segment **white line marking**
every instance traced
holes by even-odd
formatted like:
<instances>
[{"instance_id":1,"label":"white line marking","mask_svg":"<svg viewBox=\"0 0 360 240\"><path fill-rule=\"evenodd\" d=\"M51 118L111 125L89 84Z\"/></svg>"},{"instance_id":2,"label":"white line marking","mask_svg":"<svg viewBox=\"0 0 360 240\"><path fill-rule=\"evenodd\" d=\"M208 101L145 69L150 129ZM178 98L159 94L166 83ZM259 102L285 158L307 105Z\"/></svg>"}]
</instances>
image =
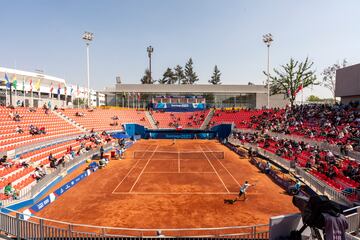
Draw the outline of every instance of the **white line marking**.
<instances>
[{"instance_id":1,"label":"white line marking","mask_svg":"<svg viewBox=\"0 0 360 240\"><path fill-rule=\"evenodd\" d=\"M203 153L211 166L215 172L219 179L220 180L227 191L228 192L230 192L223 181L214 167L205 153L203 151ZM201 145L200 148L202 148Z\"/></svg>"},{"instance_id":2,"label":"white line marking","mask_svg":"<svg viewBox=\"0 0 360 240\"><path fill-rule=\"evenodd\" d=\"M183 174L181 173L190 174L204 174L202 173L207 174L217 174L214 172L178 172L172 171L174 172L143 172L143 174L149 174L147 173L152 174L172 174L170 173L177 174Z\"/></svg>"},{"instance_id":3,"label":"white line marking","mask_svg":"<svg viewBox=\"0 0 360 240\"><path fill-rule=\"evenodd\" d=\"M115 188L112 193L113 194L116 190L123 182L128 176L136 166L137 166L141 159L139 159L128 172L124 177ZM153 145L149 145L145 151L144 154L145 155L148 149L149 148Z\"/></svg>"},{"instance_id":4,"label":"white line marking","mask_svg":"<svg viewBox=\"0 0 360 240\"><path fill-rule=\"evenodd\" d=\"M180 156L179 149L177 149L178 153L178 173L182 172L180 170Z\"/></svg>"},{"instance_id":5,"label":"white line marking","mask_svg":"<svg viewBox=\"0 0 360 240\"><path fill-rule=\"evenodd\" d=\"M136 180L129 191L130 192L132 192L133 189L140 178L142 174L146 168L148 164L151 160L151 159L154 155L158 147L158 145L157 145L152 154L148 160L146 164L143 168Z\"/></svg>"},{"instance_id":6,"label":"white line marking","mask_svg":"<svg viewBox=\"0 0 360 240\"><path fill-rule=\"evenodd\" d=\"M127 195L234 195L239 193L237 192L116 192L112 194Z\"/></svg>"},{"instance_id":7,"label":"white line marking","mask_svg":"<svg viewBox=\"0 0 360 240\"><path fill-rule=\"evenodd\" d=\"M216 155L212 153L212 154L215 158L222 166L232 178L240 188L241 185L229 171L224 165L216 156ZM210 147L206 146L207 149L210 149L208 148ZM225 156L225 151L224 154Z\"/></svg>"}]
</instances>

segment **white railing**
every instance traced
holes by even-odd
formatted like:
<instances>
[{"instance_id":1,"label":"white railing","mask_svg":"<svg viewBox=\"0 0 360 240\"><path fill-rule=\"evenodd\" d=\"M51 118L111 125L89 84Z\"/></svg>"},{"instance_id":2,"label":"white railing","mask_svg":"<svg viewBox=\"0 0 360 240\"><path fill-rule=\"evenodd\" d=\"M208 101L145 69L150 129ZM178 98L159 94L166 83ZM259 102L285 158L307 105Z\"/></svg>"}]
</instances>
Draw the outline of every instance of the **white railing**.
<instances>
[{"instance_id":1,"label":"white railing","mask_svg":"<svg viewBox=\"0 0 360 240\"><path fill-rule=\"evenodd\" d=\"M127 237L156 237L158 232L161 231L163 238L186 237L215 237L230 238L261 239L269 239L269 224L264 224L248 226L238 226L207 228L177 228L162 229L126 228L122 228L77 224L36 217L31 216L31 221L23 220L25 215L21 213L4 208L0 211L0 230L6 233L14 236L20 239L32 239L37 238L41 239L54 237L59 238L65 238L100 237L114 237L118 236Z\"/></svg>"}]
</instances>

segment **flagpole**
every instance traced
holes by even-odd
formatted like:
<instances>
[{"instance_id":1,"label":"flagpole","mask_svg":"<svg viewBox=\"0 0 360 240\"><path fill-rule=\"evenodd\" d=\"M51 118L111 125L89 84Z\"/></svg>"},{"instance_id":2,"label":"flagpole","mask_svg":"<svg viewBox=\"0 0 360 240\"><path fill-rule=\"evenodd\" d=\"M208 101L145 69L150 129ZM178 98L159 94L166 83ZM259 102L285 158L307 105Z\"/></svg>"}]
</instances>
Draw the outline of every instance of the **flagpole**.
<instances>
[{"instance_id":1,"label":"flagpole","mask_svg":"<svg viewBox=\"0 0 360 240\"><path fill-rule=\"evenodd\" d=\"M25 107L26 105L26 101L25 86L25 74L23 77L23 101Z\"/></svg>"},{"instance_id":2,"label":"flagpole","mask_svg":"<svg viewBox=\"0 0 360 240\"><path fill-rule=\"evenodd\" d=\"M129 100L130 96L130 93L127 93L127 99L128 105L127 103L127 108L130 108L129 103L130 105L130 98Z\"/></svg>"},{"instance_id":3,"label":"flagpole","mask_svg":"<svg viewBox=\"0 0 360 240\"><path fill-rule=\"evenodd\" d=\"M15 104L17 107L17 89L15 89Z\"/></svg>"},{"instance_id":4,"label":"flagpole","mask_svg":"<svg viewBox=\"0 0 360 240\"><path fill-rule=\"evenodd\" d=\"M8 106L8 96L7 85L5 89L6 89L6 94L5 105Z\"/></svg>"},{"instance_id":5,"label":"flagpole","mask_svg":"<svg viewBox=\"0 0 360 240\"><path fill-rule=\"evenodd\" d=\"M133 99L133 108L135 108L135 98L134 100L135 96L135 94L134 91L132 95Z\"/></svg>"}]
</instances>

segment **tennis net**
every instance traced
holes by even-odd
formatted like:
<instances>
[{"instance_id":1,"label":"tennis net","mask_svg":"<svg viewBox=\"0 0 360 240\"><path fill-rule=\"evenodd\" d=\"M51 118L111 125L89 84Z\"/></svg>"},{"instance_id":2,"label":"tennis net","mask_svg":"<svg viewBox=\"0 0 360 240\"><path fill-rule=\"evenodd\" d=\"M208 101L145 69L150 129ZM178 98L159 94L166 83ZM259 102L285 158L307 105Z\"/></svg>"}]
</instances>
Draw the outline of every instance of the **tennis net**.
<instances>
[{"instance_id":1,"label":"tennis net","mask_svg":"<svg viewBox=\"0 0 360 240\"><path fill-rule=\"evenodd\" d=\"M168 151L158 151L154 152L148 151L134 151L133 154L133 158L136 159L148 159L150 158L156 160L172 160L185 159L204 160L208 160L224 159L224 152L220 151L188 151L184 152Z\"/></svg>"}]
</instances>

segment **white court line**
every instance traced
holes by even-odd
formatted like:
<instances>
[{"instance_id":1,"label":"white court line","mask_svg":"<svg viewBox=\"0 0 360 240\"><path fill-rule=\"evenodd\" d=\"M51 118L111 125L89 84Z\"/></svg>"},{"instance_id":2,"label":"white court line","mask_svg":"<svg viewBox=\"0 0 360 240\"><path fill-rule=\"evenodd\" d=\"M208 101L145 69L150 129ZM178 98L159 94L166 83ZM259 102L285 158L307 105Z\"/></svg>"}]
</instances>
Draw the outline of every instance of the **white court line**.
<instances>
[{"instance_id":1,"label":"white court line","mask_svg":"<svg viewBox=\"0 0 360 240\"><path fill-rule=\"evenodd\" d=\"M136 180L135 183L134 183L129 191L130 192L132 192L133 189L136 184L140 178L141 176L148 164L151 160L151 159L154 155L156 151L159 146L160 145L156 145L156 147L153 151L152 154L148 160L146 164L143 168Z\"/></svg>"},{"instance_id":2,"label":"white court line","mask_svg":"<svg viewBox=\"0 0 360 240\"><path fill-rule=\"evenodd\" d=\"M205 174L217 174L214 172L178 172L172 171L174 172L143 172L143 174L149 174L147 173L152 174L172 174L170 173L177 174L200 174L204 173Z\"/></svg>"},{"instance_id":3,"label":"white court line","mask_svg":"<svg viewBox=\"0 0 360 240\"><path fill-rule=\"evenodd\" d=\"M126 195L235 195L239 193L237 192L116 192L113 194Z\"/></svg>"},{"instance_id":4,"label":"white court line","mask_svg":"<svg viewBox=\"0 0 360 240\"><path fill-rule=\"evenodd\" d=\"M223 181L214 167L205 153L203 151L203 153L211 166L220 180L227 191L228 192L230 192ZM202 148L201 145L200 148Z\"/></svg>"},{"instance_id":5,"label":"white court line","mask_svg":"<svg viewBox=\"0 0 360 240\"><path fill-rule=\"evenodd\" d=\"M215 154L212 154L215 158L223 167L227 172L233 179L240 188L241 185L236 179L229 171L224 165L216 156ZM206 148L209 149L209 148L206 144ZM224 154L225 156L225 151Z\"/></svg>"},{"instance_id":6,"label":"white court line","mask_svg":"<svg viewBox=\"0 0 360 240\"><path fill-rule=\"evenodd\" d=\"M140 162L141 158L133 165L133 166L124 177L120 182L115 188L112 193L113 195L116 190L123 182L128 176L132 171L138 164ZM144 154L145 155L148 149L149 148L153 145L149 145L145 151Z\"/></svg>"},{"instance_id":7,"label":"white court line","mask_svg":"<svg viewBox=\"0 0 360 240\"><path fill-rule=\"evenodd\" d=\"M178 173L182 172L180 170L180 155L178 147L177 146L178 156Z\"/></svg>"}]
</instances>

